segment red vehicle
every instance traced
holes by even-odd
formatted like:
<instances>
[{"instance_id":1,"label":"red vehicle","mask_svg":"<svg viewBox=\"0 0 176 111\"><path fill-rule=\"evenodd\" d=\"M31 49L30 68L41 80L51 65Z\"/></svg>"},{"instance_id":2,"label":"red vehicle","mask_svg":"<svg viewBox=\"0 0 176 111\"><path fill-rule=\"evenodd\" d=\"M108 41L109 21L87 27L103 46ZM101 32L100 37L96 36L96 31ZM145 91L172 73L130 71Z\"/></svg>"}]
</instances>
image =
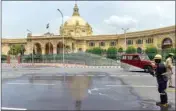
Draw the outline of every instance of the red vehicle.
<instances>
[{"instance_id":1,"label":"red vehicle","mask_svg":"<svg viewBox=\"0 0 176 111\"><path fill-rule=\"evenodd\" d=\"M153 61L150 61L150 60L147 55L135 54L123 54L121 59L121 63L123 63L134 66L139 68L144 69L145 72L149 72L151 70L155 69L156 67Z\"/></svg>"}]
</instances>

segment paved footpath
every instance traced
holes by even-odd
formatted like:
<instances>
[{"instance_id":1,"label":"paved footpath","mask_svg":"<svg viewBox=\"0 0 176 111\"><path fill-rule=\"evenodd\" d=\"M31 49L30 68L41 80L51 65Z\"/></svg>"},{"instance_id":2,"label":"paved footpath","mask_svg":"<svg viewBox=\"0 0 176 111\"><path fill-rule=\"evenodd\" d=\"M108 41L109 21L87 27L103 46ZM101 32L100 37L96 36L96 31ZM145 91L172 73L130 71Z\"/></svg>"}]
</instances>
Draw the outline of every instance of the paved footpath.
<instances>
[{"instance_id":1,"label":"paved footpath","mask_svg":"<svg viewBox=\"0 0 176 111\"><path fill-rule=\"evenodd\" d=\"M159 101L159 94L157 90L156 78L153 77L147 73L145 73L139 69L133 69L126 71L120 68L83 68L79 67L75 68L61 67L37 66L33 67L34 66L20 67L15 68L8 66L10 67L2 67L2 75L3 79L2 86L2 109L5 110L9 109L14 110L16 109L21 110L73 110L77 109L86 110L141 110L160 110L160 108L155 105L155 101ZM167 88L169 103L172 104L172 108L170 110L175 108L175 89Z\"/></svg>"}]
</instances>

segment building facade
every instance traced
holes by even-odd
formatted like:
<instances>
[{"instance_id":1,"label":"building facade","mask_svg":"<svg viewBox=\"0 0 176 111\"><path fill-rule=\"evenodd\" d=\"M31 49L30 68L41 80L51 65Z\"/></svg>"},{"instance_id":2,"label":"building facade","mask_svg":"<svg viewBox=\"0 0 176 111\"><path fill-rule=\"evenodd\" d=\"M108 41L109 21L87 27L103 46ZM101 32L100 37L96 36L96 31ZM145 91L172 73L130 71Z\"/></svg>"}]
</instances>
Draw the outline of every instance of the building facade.
<instances>
[{"instance_id":1,"label":"building facade","mask_svg":"<svg viewBox=\"0 0 176 111\"><path fill-rule=\"evenodd\" d=\"M27 38L21 39L2 39L2 54L3 54L7 55L11 45L16 44L20 44L24 46L26 50L24 54L31 54L32 52L35 54L58 54L63 53L63 46L64 48L64 52L67 53L82 51L96 47L99 47L103 49L107 49L110 47L116 47L117 49L121 48L125 49L129 46L133 46L139 50L144 50L148 47L150 46L154 46L158 48L159 49L165 49L172 48L176 47L175 41L175 25L173 26L166 27L157 29L134 32L131 32L124 34L100 35L93 35L93 31L91 26L80 16L79 11L77 4L76 3L73 9L73 13L72 17L67 20L60 28L60 35L55 35L49 32L39 36L32 35L32 33L27 33ZM126 40L126 44L125 46L125 42Z\"/></svg>"}]
</instances>

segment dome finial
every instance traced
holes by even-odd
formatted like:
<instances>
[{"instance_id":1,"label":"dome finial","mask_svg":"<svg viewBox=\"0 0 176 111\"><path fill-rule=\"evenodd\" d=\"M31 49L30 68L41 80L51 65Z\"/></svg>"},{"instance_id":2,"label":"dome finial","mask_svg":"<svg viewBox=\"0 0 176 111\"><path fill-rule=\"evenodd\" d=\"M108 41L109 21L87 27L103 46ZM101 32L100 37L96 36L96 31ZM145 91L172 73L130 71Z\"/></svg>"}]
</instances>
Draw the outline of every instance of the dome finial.
<instances>
[{"instance_id":1,"label":"dome finial","mask_svg":"<svg viewBox=\"0 0 176 111\"><path fill-rule=\"evenodd\" d=\"M73 15L71 16L80 16L79 11L79 9L77 5L77 0L75 0L75 5L73 9Z\"/></svg>"}]
</instances>

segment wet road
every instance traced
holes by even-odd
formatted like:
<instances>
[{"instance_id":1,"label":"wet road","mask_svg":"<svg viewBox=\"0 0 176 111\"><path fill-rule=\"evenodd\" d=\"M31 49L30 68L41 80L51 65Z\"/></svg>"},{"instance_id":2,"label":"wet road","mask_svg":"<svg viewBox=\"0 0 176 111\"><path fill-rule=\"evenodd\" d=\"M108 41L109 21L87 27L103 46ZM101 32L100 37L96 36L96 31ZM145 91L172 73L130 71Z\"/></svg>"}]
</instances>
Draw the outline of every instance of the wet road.
<instances>
[{"instance_id":1,"label":"wet road","mask_svg":"<svg viewBox=\"0 0 176 111\"><path fill-rule=\"evenodd\" d=\"M5 108L18 108L22 110L159 110L160 108L154 105L157 99L154 98L159 98L157 91L157 87L155 84L154 78L147 74L142 72L124 72L120 70L118 74L116 69L114 74L112 70L105 72L95 71L85 71L80 73L76 73L72 74L68 73L36 73L31 74L29 73L21 76L7 81L3 81L2 86L2 106L5 110ZM169 99L171 98L175 100L172 95L174 94L169 92Z\"/></svg>"}]
</instances>

